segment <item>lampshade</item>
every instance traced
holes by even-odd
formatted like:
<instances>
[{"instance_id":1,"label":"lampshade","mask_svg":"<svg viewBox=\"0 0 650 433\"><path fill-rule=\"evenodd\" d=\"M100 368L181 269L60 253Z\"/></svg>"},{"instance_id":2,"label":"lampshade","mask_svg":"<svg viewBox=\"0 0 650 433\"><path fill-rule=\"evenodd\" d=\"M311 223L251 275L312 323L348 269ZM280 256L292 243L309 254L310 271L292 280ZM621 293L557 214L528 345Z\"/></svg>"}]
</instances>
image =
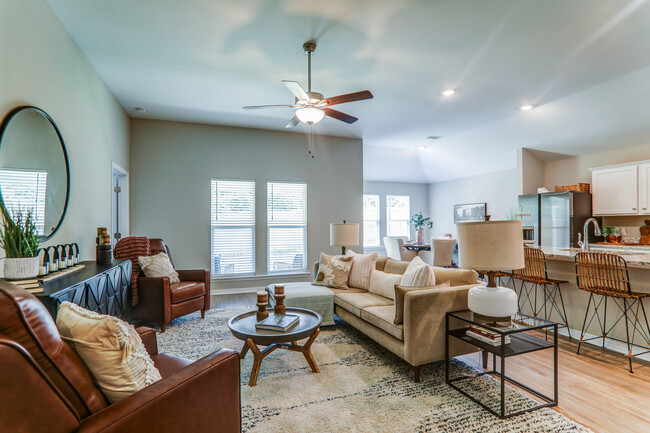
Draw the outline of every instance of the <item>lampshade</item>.
<instances>
[{"instance_id":1,"label":"lampshade","mask_svg":"<svg viewBox=\"0 0 650 433\"><path fill-rule=\"evenodd\" d=\"M330 246L355 246L359 245L359 224L355 223L345 223L341 224L330 224Z\"/></svg>"},{"instance_id":2,"label":"lampshade","mask_svg":"<svg viewBox=\"0 0 650 433\"><path fill-rule=\"evenodd\" d=\"M324 111L320 109L312 107L304 107L306 108L301 108L296 111L296 115L300 121L304 123L311 124L318 123L324 116Z\"/></svg>"},{"instance_id":3,"label":"lampshade","mask_svg":"<svg viewBox=\"0 0 650 433\"><path fill-rule=\"evenodd\" d=\"M504 221L477 221L457 223L457 236L459 256L459 266L462 268L486 271L495 271L499 270L508 271L525 268L522 222L518 220L506 220Z\"/></svg>"}]
</instances>

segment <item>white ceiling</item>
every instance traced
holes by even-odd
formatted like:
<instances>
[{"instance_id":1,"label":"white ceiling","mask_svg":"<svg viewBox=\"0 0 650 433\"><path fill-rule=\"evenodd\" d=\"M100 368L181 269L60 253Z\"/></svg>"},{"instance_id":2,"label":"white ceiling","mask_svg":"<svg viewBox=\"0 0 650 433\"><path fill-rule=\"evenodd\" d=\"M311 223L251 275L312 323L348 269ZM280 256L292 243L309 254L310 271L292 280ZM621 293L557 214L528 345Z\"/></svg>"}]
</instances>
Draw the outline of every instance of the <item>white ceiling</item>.
<instances>
[{"instance_id":1,"label":"white ceiling","mask_svg":"<svg viewBox=\"0 0 650 433\"><path fill-rule=\"evenodd\" d=\"M289 104L294 100L280 80L297 80L306 87L306 59L301 43L314 37L319 45L313 57L313 90L331 96L369 88L375 99L342 105L337 108L361 119L351 126L327 117L316 126L316 133L364 138L364 180L434 182L515 167L515 148L523 147L570 155L646 143L650 146L650 6L646 0L402 0L287 0L283 1L237 0L46 0L125 109L133 116L282 130L293 113L284 109L244 111L242 105ZM440 90L451 87L459 89L454 97L441 97ZM516 108L523 103L532 103L537 108L523 113ZM135 113L132 107L145 107L146 114ZM425 139L431 134L443 136L437 141Z\"/></svg>"}]
</instances>

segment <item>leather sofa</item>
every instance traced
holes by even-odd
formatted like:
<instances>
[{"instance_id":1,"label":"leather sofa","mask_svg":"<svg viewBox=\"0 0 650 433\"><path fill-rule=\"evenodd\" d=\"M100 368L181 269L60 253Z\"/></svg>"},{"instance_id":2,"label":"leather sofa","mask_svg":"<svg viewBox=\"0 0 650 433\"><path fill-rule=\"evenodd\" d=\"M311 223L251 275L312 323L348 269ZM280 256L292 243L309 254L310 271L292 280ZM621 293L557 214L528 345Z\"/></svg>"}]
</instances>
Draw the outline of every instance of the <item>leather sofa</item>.
<instances>
[{"instance_id":1,"label":"leather sofa","mask_svg":"<svg viewBox=\"0 0 650 433\"><path fill-rule=\"evenodd\" d=\"M179 275L180 282L171 284L168 277L160 278L147 277L142 274L137 279L139 301L133 308L132 315L134 319L159 323L164 333L166 325L174 319L201 310L201 317L205 318L205 311L210 309L210 274L208 270L175 270ZM169 248L162 239L150 239L150 254L155 255L161 252L166 253L173 265L171 253Z\"/></svg>"},{"instance_id":2,"label":"leather sofa","mask_svg":"<svg viewBox=\"0 0 650 433\"><path fill-rule=\"evenodd\" d=\"M163 379L110 406L102 393L94 384L88 369L67 343L61 339L55 324L47 310L34 296L12 284L0 280L0 432L20 433L121 432L155 433L212 432L232 433L241 431L240 374L239 354L230 350L221 350L194 362L157 352L155 331L144 327L137 329Z\"/></svg>"}]
</instances>

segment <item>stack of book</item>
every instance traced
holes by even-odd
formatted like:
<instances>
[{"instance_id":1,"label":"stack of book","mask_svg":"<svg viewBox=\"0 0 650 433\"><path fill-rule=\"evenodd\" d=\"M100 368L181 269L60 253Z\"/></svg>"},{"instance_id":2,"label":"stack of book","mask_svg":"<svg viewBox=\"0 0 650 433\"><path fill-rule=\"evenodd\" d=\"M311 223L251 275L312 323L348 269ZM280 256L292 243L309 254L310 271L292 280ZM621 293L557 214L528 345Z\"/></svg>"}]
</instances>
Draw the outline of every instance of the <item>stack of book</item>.
<instances>
[{"instance_id":1,"label":"stack of book","mask_svg":"<svg viewBox=\"0 0 650 433\"><path fill-rule=\"evenodd\" d=\"M261 321L256 324L256 328L260 329L284 332L299 322L300 316L293 314L279 314L271 313L267 318Z\"/></svg>"},{"instance_id":2,"label":"stack of book","mask_svg":"<svg viewBox=\"0 0 650 433\"><path fill-rule=\"evenodd\" d=\"M496 346L501 345L501 334L489 330L479 326L473 325L466 331L466 335L489 344ZM505 344L510 344L510 337L506 335L505 338Z\"/></svg>"}]
</instances>

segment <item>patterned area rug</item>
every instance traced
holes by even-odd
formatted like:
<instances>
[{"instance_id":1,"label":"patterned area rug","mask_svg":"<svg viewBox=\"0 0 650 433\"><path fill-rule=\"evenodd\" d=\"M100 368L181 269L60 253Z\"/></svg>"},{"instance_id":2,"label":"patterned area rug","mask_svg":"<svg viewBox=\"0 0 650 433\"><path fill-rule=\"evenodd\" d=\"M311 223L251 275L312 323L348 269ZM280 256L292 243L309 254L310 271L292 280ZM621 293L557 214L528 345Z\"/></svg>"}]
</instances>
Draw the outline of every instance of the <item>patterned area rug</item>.
<instances>
[{"instance_id":1,"label":"patterned area rug","mask_svg":"<svg viewBox=\"0 0 650 433\"><path fill-rule=\"evenodd\" d=\"M300 353L277 350L264 359L256 387L248 387L253 355L248 353L241 366L242 400L242 431L251 433L264 432L387 432L396 433L419 432L591 432L553 410L545 408L501 421L444 383L444 361L423 366L421 383L414 383L411 368L402 360L337 318L336 326L324 327L311 349L321 373L313 374ZM158 333L159 351L195 360L223 347L240 351L244 343L234 338L227 327L228 318L253 308L210 310L203 321L197 313L174 321L165 333ZM499 393L498 382L486 375L461 381L466 390L497 407ZM509 408L520 409L535 403L515 390L508 389ZM454 360L452 375L474 375L476 370L464 363Z\"/></svg>"}]
</instances>

